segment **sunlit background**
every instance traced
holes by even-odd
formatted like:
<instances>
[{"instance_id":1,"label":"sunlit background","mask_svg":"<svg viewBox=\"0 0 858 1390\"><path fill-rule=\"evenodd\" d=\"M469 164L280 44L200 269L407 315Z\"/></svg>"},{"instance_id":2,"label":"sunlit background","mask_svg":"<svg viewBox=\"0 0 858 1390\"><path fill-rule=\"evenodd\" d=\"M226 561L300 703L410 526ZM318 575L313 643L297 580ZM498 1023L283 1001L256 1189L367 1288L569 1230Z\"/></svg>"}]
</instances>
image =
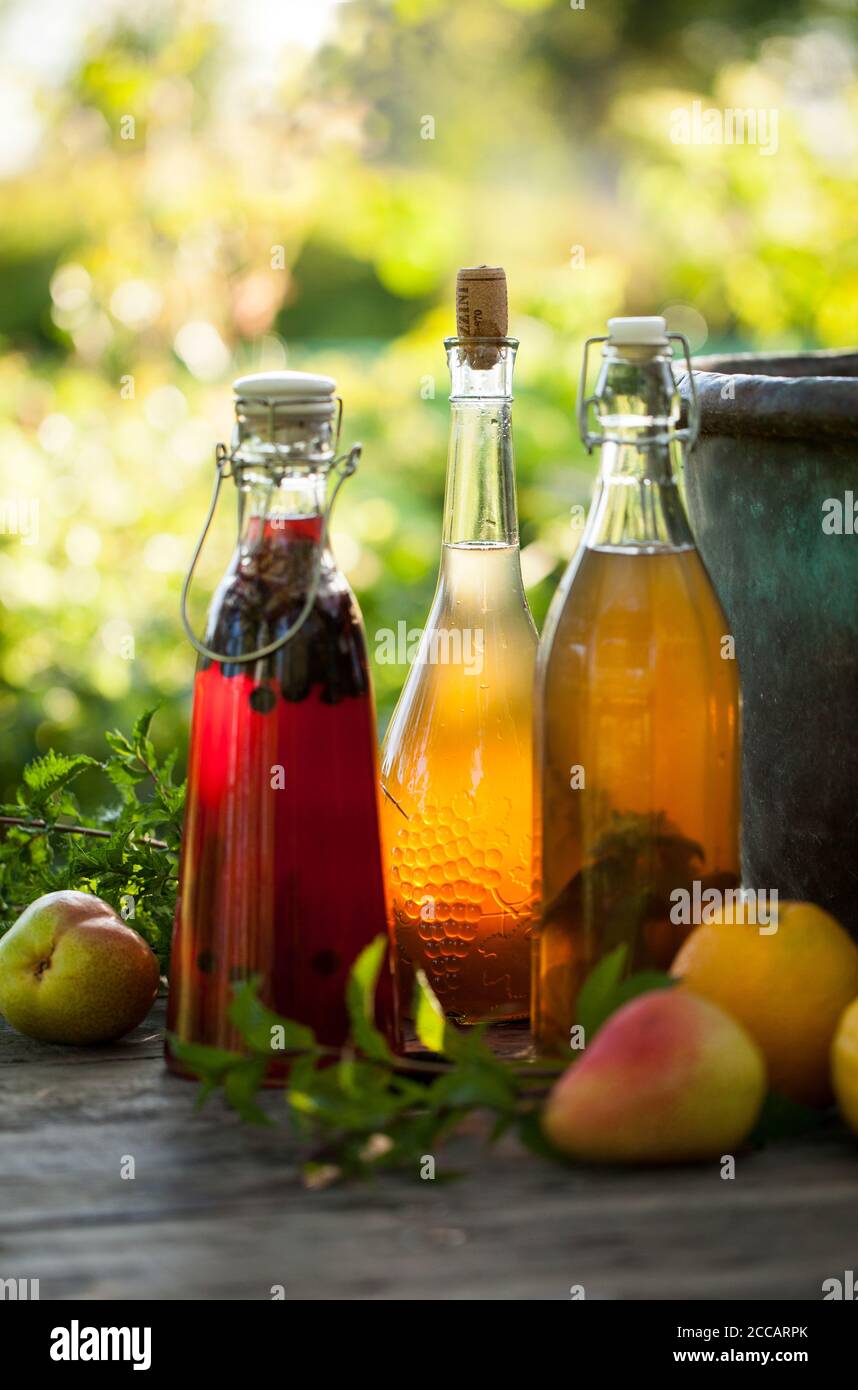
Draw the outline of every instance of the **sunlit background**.
<instances>
[{"instance_id":1,"label":"sunlit background","mask_svg":"<svg viewBox=\"0 0 858 1390\"><path fill-rule=\"evenodd\" d=\"M23 761L49 746L99 752L105 727L127 726L140 709L159 702L158 741L184 747L193 659L178 620L178 592L211 487L213 445L230 431L230 380L243 371L284 366L332 373L345 400L344 442L364 440L364 463L337 503L334 545L363 605L371 650L378 628L422 622L435 581L446 448L446 374L441 338L452 329L456 267L486 261L506 266L519 353L515 422L524 571L537 621L576 539L569 508L588 499L593 469L574 436L573 405L582 340L614 312L665 312L700 351L852 345L858 308L858 90L853 0L659 0L397 0L234 0L230 3L21 0L0 9L0 335L0 505L0 757L7 796ZM671 120L698 100L707 108L777 112L777 148L675 142ZM228 508L201 572L201 601L225 562L233 516ZM405 675L403 666L375 668L382 725Z\"/></svg>"}]
</instances>

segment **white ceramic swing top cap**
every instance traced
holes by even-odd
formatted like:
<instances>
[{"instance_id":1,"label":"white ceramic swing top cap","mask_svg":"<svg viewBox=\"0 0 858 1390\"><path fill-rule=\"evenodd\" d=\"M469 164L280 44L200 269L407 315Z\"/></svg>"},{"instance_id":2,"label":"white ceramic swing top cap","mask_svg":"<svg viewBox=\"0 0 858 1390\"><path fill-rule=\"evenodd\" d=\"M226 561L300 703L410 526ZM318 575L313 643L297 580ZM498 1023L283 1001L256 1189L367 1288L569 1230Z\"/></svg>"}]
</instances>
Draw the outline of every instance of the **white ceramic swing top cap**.
<instances>
[{"instance_id":1,"label":"white ceramic swing top cap","mask_svg":"<svg viewBox=\"0 0 858 1390\"><path fill-rule=\"evenodd\" d=\"M608 319L609 342L616 346L646 345L651 346L662 345L667 342L667 327L665 317L655 316L647 317L616 317Z\"/></svg>"},{"instance_id":2,"label":"white ceramic swing top cap","mask_svg":"<svg viewBox=\"0 0 858 1390\"><path fill-rule=\"evenodd\" d=\"M236 399L242 401L248 409L265 409L270 403L274 403L278 411L299 415L331 414L335 408L334 395L337 383L330 377L294 371L279 371L247 375L237 379L232 385Z\"/></svg>"}]
</instances>

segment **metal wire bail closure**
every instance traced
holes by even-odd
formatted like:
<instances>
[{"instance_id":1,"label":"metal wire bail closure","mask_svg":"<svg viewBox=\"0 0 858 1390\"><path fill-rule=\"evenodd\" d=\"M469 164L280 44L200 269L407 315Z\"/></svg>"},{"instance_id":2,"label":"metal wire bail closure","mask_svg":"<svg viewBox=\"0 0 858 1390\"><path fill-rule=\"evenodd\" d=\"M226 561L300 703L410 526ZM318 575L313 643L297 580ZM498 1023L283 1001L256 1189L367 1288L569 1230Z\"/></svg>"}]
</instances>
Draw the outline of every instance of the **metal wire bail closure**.
<instances>
[{"instance_id":1,"label":"metal wire bail closure","mask_svg":"<svg viewBox=\"0 0 858 1390\"><path fill-rule=\"evenodd\" d=\"M580 436L589 454L595 446L604 443L604 436L592 433L588 426L588 414L590 406L595 405L599 398L585 395L589 350L593 345L609 342L609 335L590 337L585 341L578 394L577 417ZM700 419L699 399L693 373L689 343L685 335L678 332L667 332L666 339L681 343L690 387L690 399L687 425L673 433L673 438L686 444L688 453L692 449L699 433Z\"/></svg>"},{"instance_id":2,"label":"metal wire bail closure","mask_svg":"<svg viewBox=\"0 0 858 1390\"><path fill-rule=\"evenodd\" d=\"M362 445L358 442L345 454L332 460L326 471L326 476L333 475L336 481L322 516L322 528L316 548L312 578L306 599L298 616L292 626L276 640L249 653L233 655L219 652L205 645L193 631L188 614L188 602L193 576L215 514L222 485L225 479L234 474L235 460L224 444L217 444L215 452L216 475L210 506L194 551L181 593L181 617L186 634L196 651L205 658L224 664L250 664L274 654L294 638L309 616L318 593L331 513L339 490L345 480L355 472L362 452Z\"/></svg>"}]
</instances>

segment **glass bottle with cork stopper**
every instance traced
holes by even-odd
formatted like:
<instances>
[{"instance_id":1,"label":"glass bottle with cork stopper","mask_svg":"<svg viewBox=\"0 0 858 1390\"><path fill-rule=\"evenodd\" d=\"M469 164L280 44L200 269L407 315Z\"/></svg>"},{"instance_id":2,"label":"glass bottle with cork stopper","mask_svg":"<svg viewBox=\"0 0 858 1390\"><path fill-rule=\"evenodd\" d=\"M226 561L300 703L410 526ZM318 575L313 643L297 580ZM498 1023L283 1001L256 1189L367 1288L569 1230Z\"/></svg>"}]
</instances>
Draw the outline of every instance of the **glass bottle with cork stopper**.
<instances>
[{"instance_id":1,"label":"glass bottle with cork stopper","mask_svg":"<svg viewBox=\"0 0 858 1390\"><path fill-rule=\"evenodd\" d=\"M354 596L336 564L329 542L329 518L337 490L358 464L360 445L336 458L342 406L331 378L290 371L243 377L234 384L236 420L231 451L218 445L215 494L183 591L182 618L199 658L195 681L186 813L170 980L168 1032L182 1041L234 1048L238 1041L227 1015L235 983L258 976L264 1002L281 1014L313 1028L320 1043L338 1047L347 1041L346 981L359 951L388 929L380 839L374 711L362 622ZM237 489L238 537L232 559L211 603L204 642L196 638L187 616L188 590L224 480L231 477ZM392 969L389 960L378 984L378 1021L392 1043L397 1042ZM287 1069L275 1056L269 1073L274 1080ZM182 1070L168 1043L167 1058L174 1070Z\"/></svg>"},{"instance_id":2,"label":"glass bottle with cork stopper","mask_svg":"<svg viewBox=\"0 0 858 1390\"><path fill-rule=\"evenodd\" d=\"M673 469L682 449L692 447L697 427L696 408L685 427L672 368L672 339L682 343L690 372L689 346L681 335L667 332L663 317L610 319L608 336L587 341L579 401L579 424L587 450L599 446L602 466L582 541L554 597L540 644L536 693L535 863L541 879L542 918L534 941L533 1028L537 1052L568 1054L578 992L592 967L616 946L627 946L627 969L667 968L690 927L676 908L676 890L734 889L739 877L739 682L734 644L717 596L695 545ZM604 348L594 395L586 397L587 348L598 341Z\"/></svg>"},{"instance_id":3,"label":"glass bottle with cork stopper","mask_svg":"<svg viewBox=\"0 0 858 1390\"><path fill-rule=\"evenodd\" d=\"M459 271L456 298L458 336L445 341L452 382L452 413L439 581L420 644L389 727L382 751L383 829L389 868L400 997L404 1009L411 1000L414 968L423 969L448 1016L465 1023L528 1017L532 912L531 813L532 685L537 640L521 577L511 421L512 375L518 343L507 335L507 282L502 268L483 266Z\"/></svg>"}]
</instances>

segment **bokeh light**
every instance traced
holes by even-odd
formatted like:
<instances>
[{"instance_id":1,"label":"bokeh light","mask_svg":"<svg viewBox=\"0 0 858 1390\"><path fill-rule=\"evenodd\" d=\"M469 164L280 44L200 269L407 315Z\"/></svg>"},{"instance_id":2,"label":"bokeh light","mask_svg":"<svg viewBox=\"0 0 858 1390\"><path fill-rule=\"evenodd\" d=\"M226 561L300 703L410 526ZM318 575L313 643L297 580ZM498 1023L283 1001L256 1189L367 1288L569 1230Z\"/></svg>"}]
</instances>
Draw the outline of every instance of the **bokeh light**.
<instances>
[{"instance_id":1,"label":"bokeh light","mask_svg":"<svg viewBox=\"0 0 858 1390\"><path fill-rule=\"evenodd\" d=\"M812 0L725 0L706 17L693 7L620 0L576 10L562 0L255 0L248 4L151 0L130 9L118 0L12 0L0 15L0 498L34 523L0 535L0 764L7 791L37 746L100 751L104 732L160 702L156 738L184 753L193 657L177 616L180 585L212 488L214 443L230 438L232 377L285 366L334 374L345 405L343 443L363 441L363 463L337 503L333 538L363 607L372 652L377 629L422 623L432 596L439 546L448 425L443 337L454 328L453 288L457 266L486 260L507 267L513 332L520 338L515 423L524 573L537 621L580 534L569 511L587 504L594 466L575 437L574 401L582 341L615 313L664 312L698 351L840 346L854 342L858 295L855 249L858 61L845 7ZM670 122L698 102L701 110L752 109L776 121L777 145L676 143ZM228 557L235 499L228 495L200 566L196 618ZM388 716L405 671L383 664L374 671L382 724Z\"/></svg>"}]
</instances>

